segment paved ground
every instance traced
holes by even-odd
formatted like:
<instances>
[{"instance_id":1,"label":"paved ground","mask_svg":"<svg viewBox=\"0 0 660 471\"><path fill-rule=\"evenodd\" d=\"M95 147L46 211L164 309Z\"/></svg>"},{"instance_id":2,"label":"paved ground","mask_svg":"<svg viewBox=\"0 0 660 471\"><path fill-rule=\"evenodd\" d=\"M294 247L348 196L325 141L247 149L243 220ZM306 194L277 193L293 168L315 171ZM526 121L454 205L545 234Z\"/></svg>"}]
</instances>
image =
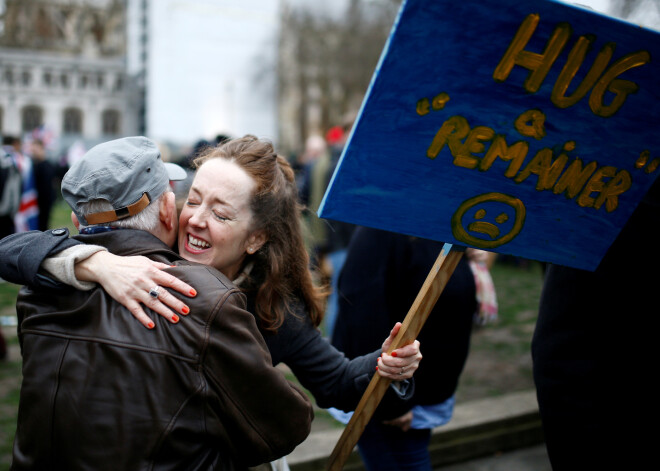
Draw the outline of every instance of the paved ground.
<instances>
[{"instance_id":1,"label":"paved ground","mask_svg":"<svg viewBox=\"0 0 660 471\"><path fill-rule=\"evenodd\" d=\"M458 464L437 468L436 471L551 471L551 468L544 445L540 445L533 447L515 450L511 452L499 454L494 456L481 458Z\"/></svg>"}]
</instances>

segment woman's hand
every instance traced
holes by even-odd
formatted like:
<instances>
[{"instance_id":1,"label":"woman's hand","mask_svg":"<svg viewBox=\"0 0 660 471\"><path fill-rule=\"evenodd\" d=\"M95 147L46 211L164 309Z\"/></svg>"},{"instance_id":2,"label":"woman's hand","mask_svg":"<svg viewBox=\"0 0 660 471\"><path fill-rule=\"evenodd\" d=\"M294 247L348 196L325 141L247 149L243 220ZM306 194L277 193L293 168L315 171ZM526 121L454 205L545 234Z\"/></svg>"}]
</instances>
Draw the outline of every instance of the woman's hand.
<instances>
[{"instance_id":1,"label":"woman's hand","mask_svg":"<svg viewBox=\"0 0 660 471\"><path fill-rule=\"evenodd\" d=\"M196 291L191 286L162 270L171 266L154 261L142 256L121 257L104 251L97 253L75 264L75 275L79 280L99 283L110 296L129 310L134 317L146 327L151 329L155 325L152 320L143 310L142 304L174 323L179 321L178 313L184 315L189 313L188 306L164 289L159 289L157 298L150 295L150 289L158 287L166 287L171 288L187 296L196 296Z\"/></svg>"},{"instance_id":2,"label":"woman's hand","mask_svg":"<svg viewBox=\"0 0 660 471\"><path fill-rule=\"evenodd\" d=\"M382 346L382 352L381 356L378 360L378 372L381 376L389 379L398 381L410 379L418 367L422 357L420 350L420 343L416 340L410 344L396 349L389 354L386 353L400 329L402 324L397 322Z\"/></svg>"}]
</instances>

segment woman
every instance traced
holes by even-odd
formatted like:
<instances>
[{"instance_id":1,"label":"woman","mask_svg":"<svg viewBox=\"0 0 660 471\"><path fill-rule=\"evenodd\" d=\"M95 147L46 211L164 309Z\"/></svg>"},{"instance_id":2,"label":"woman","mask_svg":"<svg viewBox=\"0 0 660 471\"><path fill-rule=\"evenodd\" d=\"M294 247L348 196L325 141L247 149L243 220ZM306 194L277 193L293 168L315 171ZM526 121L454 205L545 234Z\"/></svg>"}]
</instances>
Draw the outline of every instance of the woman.
<instances>
[{"instance_id":1,"label":"woman","mask_svg":"<svg viewBox=\"0 0 660 471\"><path fill-rule=\"evenodd\" d=\"M304 387L311 391L319 406L350 410L354 409L376 369L382 377L394 380L410 379L421 359L418 342L396 349L390 356L386 353L401 324L396 324L381 349L349 361L323 338L317 328L322 318L322 293L314 287L299 223L300 212L293 171L287 161L275 153L271 144L251 135L223 143L200 156L195 162L198 169L179 219L178 246L182 258L215 266L245 292L248 300L248 310L254 314L272 356L273 364L286 363ZM166 305L185 315L187 307L164 290L154 299L148 292L157 285L172 287L185 294L193 289L158 269L164 267L137 257L123 259L102 251L76 265L76 274L81 280L98 282L116 299L127 307L145 326L150 322L139 303L175 321L179 319ZM380 408L389 417L396 417L406 410L401 397L405 392L394 382ZM19 282L44 280L22 266L20 277L9 280ZM14 249L6 240L0 243L0 256L7 260ZM40 235L42 239L57 237L48 232Z\"/></svg>"}]
</instances>

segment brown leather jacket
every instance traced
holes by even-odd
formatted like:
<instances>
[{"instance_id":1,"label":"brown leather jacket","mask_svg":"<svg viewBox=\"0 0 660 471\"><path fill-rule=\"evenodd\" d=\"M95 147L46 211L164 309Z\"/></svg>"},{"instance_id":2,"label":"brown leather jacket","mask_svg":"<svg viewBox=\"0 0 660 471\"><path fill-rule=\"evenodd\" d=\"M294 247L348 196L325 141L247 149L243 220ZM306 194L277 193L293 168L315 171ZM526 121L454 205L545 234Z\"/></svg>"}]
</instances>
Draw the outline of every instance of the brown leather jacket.
<instances>
[{"instance_id":1,"label":"brown leather jacket","mask_svg":"<svg viewBox=\"0 0 660 471\"><path fill-rule=\"evenodd\" d=\"M76 238L107 247L111 252L124 255L142 255L177 267L167 270L196 288L198 296L184 299L191 312L176 325L151 312L156 328L150 331L131 318L129 313L100 288L85 292L74 290L55 291L22 289L17 304L20 324L19 333L23 355L23 377L12 469L174 470L239 469L284 456L308 436L313 415L311 401L272 366L271 357L240 292L217 270L182 260L158 239L144 231L120 230Z\"/></svg>"}]
</instances>

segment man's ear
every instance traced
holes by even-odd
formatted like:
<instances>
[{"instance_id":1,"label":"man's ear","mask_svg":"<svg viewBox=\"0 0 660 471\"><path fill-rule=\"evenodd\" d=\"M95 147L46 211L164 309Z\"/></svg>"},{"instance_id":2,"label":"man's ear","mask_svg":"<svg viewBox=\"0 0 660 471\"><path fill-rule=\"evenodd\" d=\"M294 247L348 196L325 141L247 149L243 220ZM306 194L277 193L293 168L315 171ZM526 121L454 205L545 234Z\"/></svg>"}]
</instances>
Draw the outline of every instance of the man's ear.
<instances>
[{"instance_id":1,"label":"man's ear","mask_svg":"<svg viewBox=\"0 0 660 471\"><path fill-rule=\"evenodd\" d=\"M175 196L173 192L167 191L161 199L160 203L159 214L161 223L165 226L168 231L170 231L173 229L177 219L178 218L176 209Z\"/></svg>"},{"instance_id":2,"label":"man's ear","mask_svg":"<svg viewBox=\"0 0 660 471\"><path fill-rule=\"evenodd\" d=\"M80 228L80 223L77 217L73 211L71 213L71 220L73 224L76 228L78 231Z\"/></svg>"}]
</instances>

